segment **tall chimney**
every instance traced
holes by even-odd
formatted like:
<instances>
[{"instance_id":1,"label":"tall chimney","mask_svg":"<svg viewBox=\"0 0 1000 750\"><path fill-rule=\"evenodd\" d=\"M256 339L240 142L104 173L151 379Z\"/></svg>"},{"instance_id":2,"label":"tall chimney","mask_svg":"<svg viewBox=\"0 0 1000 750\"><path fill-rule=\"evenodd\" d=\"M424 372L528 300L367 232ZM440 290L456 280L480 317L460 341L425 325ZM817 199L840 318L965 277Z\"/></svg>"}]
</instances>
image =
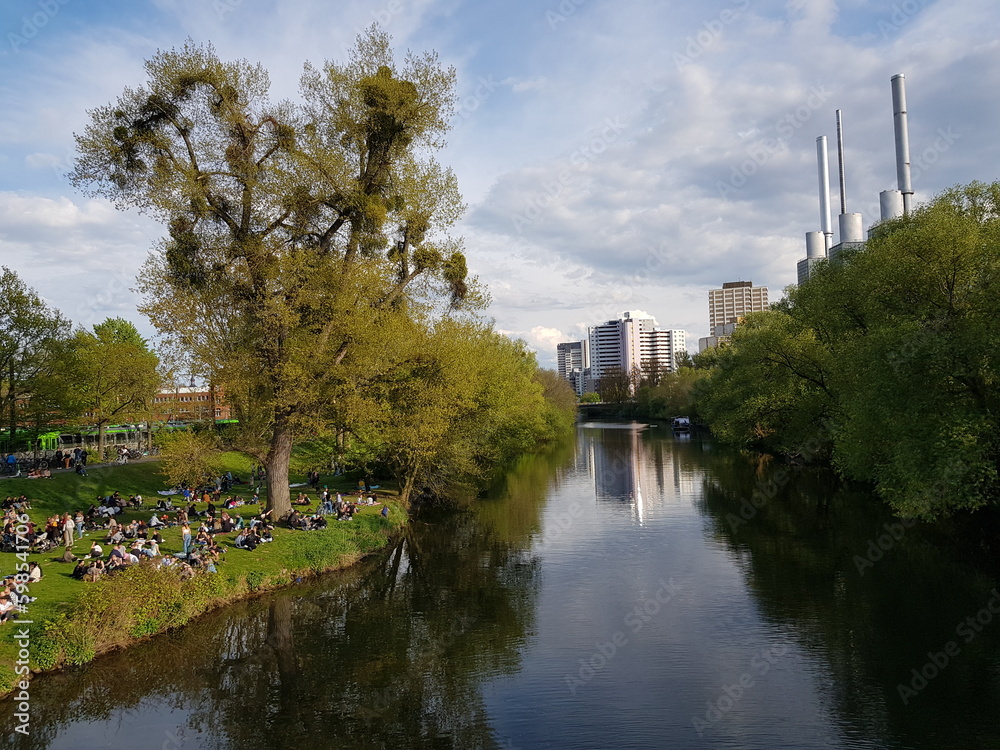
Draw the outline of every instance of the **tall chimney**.
<instances>
[{"instance_id":1,"label":"tall chimney","mask_svg":"<svg viewBox=\"0 0 1000 750\"><path fill-rule=\"evenodd\" d=\"M827 251L833 246L833 232L830 199L829 176L829 168L826 136L818 136L816 142L817 150L820 210L821 230L825 237L825 245Z\"/></svg>"},{"instance_id":2,"label":"tall chimney","mask_svg":"<svg viewBox=\"0 0 1000 750\"><path fill-rule=\"evenodd\" d=\"M895 75L891 79L894 123L896 158L897 178L898 188L903 198L903 212L905 216L911 212L913 191L911 181L906 102L905 95L905 78L903 73Z\"/></svg>"},{"instance_id":3,"label":"tall chimney","mask_svg":"<svg viewBox=\"0 0 1000 750\"><path fill-rule=\"evenodd\" d=\"M842 113L840 109L836 109L836 116L839 176L841 214L846 214L846 186L845 180L844 147L842 121Z\"/></svg>"}]
</instances>

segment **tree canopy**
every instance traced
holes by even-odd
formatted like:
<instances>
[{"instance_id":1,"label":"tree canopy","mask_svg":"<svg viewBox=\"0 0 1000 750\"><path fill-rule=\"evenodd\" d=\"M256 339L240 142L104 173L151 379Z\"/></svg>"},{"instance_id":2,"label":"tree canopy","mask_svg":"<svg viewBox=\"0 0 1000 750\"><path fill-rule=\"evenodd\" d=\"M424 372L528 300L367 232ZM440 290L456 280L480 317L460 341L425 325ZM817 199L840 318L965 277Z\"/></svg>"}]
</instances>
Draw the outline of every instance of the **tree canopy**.
<instances>
[{"instance_id":1,"label":"tree canopy","mask_svg":"<svg viewBox=\"0 0 1000 750\"><path fill-rule=\"evenodd\" d=\"M455 109L455 70L440 65L435 54L408 54L401 65L394 60L388 36L374 25L359 37L347 63L306 64L298 101L270 102L268 73L247 61L223 62L210 45L187 44L179 50L161 51L146 63L147 85L126 91L113 103L90 112L90 124L77 136L78 158L71 176L74 184L95 195L151 213L165 225L167 236L151 255L138 280L145 312L165 339L172 359L223 387L243 431L243 445L265 462L268 476L268 502L278 518L290 511L288 476L292 444L301 437L360 430L365 416L378 422L386 402L399 409L400 421L383 421L383 441L412 422L407 451L435 444L437 425L454 425L448 414L462 406L462 370L476 367L454 348L447 324L484 305L485 297L468 273L461 241L447 233L464 209L452 171L434 160ZM444 395L435 383L440 375L455 391Z\"/></svg>"},{"instance_id":2,"label":"tree canopy","mask_svg":"<svg viewBox=\"0 0 1000 750\"><path fill-rule=\"evenodd\" d=\"M879 225L865 246L818 268L817 273L772 310L751 315L717 357L699 403L718 435L736 442L751 442L791 453L830 452L835 465L845 476L871 481L901 515L934 517L995 503L1000 484L1000 336L994 322L1000 310L1000 183L974 183L949 190L908 216Z\"/></svg>"}]
</instances>

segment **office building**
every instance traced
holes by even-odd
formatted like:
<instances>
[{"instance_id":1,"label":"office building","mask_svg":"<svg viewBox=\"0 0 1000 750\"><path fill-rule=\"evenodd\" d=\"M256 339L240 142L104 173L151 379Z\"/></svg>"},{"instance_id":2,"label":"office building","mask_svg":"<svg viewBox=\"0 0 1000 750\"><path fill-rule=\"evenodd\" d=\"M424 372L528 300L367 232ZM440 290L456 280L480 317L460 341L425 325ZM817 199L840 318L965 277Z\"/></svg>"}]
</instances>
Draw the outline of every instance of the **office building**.
<instances>
[{"instance_id":1,"label":"office building","mask_svg":"<svg viewBox=\"0 0 1000 750\"><path fill-rule=\"evenodd\" d=\"M709 328L713 330L718 326L737 322L739 318L751 313L768 309L768 287L754 287L750 281L725 282L720 289L709 290Z\"/></svg>"}]
</instances>

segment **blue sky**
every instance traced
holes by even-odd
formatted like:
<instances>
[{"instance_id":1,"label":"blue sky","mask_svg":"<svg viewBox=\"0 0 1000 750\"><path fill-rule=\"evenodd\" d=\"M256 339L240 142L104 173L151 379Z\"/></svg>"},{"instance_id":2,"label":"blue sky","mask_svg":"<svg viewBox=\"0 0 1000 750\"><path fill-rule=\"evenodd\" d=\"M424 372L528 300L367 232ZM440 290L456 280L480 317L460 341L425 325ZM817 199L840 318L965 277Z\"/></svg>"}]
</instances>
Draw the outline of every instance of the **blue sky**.
<instances>
[{"instance_id":1,"label":"blue sky","mask_svg":"<svg viewBox=\"0 0 1000 750\"><path fill-rule=\"evenodd\" d=\"M1000 8L991 0L789 0L713 0L709 2L578 0L479 2L460 0L389 0L346 2L246 0L161 0L126 2L91 0L6 0L0 14L0 259L75 322L89 325L113 314L128 317L147 329L130 290L137 269L162 231L156 223L78 194L64 179L73 159L73 132L83 129L87 112L143 81L142 60L189 38L214 43L221 57L260 61L271 73L273 98L294 97L304 61L343 60L358 31L377 20L392 35L398 51L435 49L458 73L461 102L442 161L455 169L469 209L462 223L471 268L490 289L496 327L526 340L550 366L556 342L581 337L585 328L631 308L647 309L665 327L687 329L693 338L707 334L707 290L734 279L768 285L773 300L795 277L795 262L804 255L804 233L819 229L815 136L835 137L834 110L844 111L848 210L876 219L878 191L895 187L890 77L906 73L914 181L918 202L954 184L999 178ZM836 154L832 151L834 207L837 211Z\"/></svg>"}]
</instances>

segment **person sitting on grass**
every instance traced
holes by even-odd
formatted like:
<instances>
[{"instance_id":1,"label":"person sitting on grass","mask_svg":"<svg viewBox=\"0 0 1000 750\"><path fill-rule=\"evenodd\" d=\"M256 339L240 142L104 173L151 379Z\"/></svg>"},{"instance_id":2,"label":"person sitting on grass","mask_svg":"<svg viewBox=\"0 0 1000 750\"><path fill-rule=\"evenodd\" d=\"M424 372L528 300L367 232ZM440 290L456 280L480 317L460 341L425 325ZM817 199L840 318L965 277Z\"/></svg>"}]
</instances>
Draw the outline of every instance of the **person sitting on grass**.
<instances>
[{"instance_id":1,"label":"person sitting on grass","mask_svg":"<svg viewBox=\"0 0 1000 750\"><path fill-rule=\"evenodd\" d=\"M88 582L95 582L106 572L107 568L103 560L95 560L91 562L90 566L85 573L83 579Z\"/></svg>"},{"instance_id":2,"label":"person sitting on grass","mask_svg":"<svg viewBox=\"0 0 1000 750\"><path fill-rule=\"evenodd\" d=\"M273 538L272 531L268 528L264 528L260 533L260 540L262 544L265 543L272 542Z\"/></svg>"},{"instance_id":3,"label":"person sitting on grass","mask_svg":"<svg viewBox=\"0 0 1000 750\"><path fill-rule=\"evenodd\" d=\"M29 563L29 567L27 572L28 576L27 580L30 584L41 580L43 576L41 568L38 562L33 561Z\"/></svg>"},{"instance_id":4,"label":"person sitting on grass","mask_svg":"<svg viewBox=\"0 0 1000 750\"><path fill-rule=\"evenodd\" d=\"M257 533L256 529L245 529L237 537L234 543L237 548L254 551L261 542L260 538Z\"/></svg>"},{"instance_id":5,"label":"person sitting on grass","mask_svg":"<svg viewBox=\"0 0 1000 750\"><path fill-rule=\"evenodd\" d=\"M0 593L0 624L16 618L16 608L12 599L8 593Z\"/></svg>"},{"instance_id":6,"label":"person sitting on grass","mask_svg":"<svg viewBox=\"0 0 1000 750\"><path fill-rule=\"evenodd\" d=\"M75 562L77 558L73 555L71 546L67 546L60 560L61 562L66 563L70 563Z\"/></svg>"},{"instance_id":7,"label":"person sitting on grass","mask_svg":"<svg viewBox=\"0 0 1000 750\"><path fill-rule=\"evenodd\" d=\"M91 559L84 558L79 561L72 572L71 577L82 581L87 572L93 565L95 561Z\"/></svg>"}]
</instances>

